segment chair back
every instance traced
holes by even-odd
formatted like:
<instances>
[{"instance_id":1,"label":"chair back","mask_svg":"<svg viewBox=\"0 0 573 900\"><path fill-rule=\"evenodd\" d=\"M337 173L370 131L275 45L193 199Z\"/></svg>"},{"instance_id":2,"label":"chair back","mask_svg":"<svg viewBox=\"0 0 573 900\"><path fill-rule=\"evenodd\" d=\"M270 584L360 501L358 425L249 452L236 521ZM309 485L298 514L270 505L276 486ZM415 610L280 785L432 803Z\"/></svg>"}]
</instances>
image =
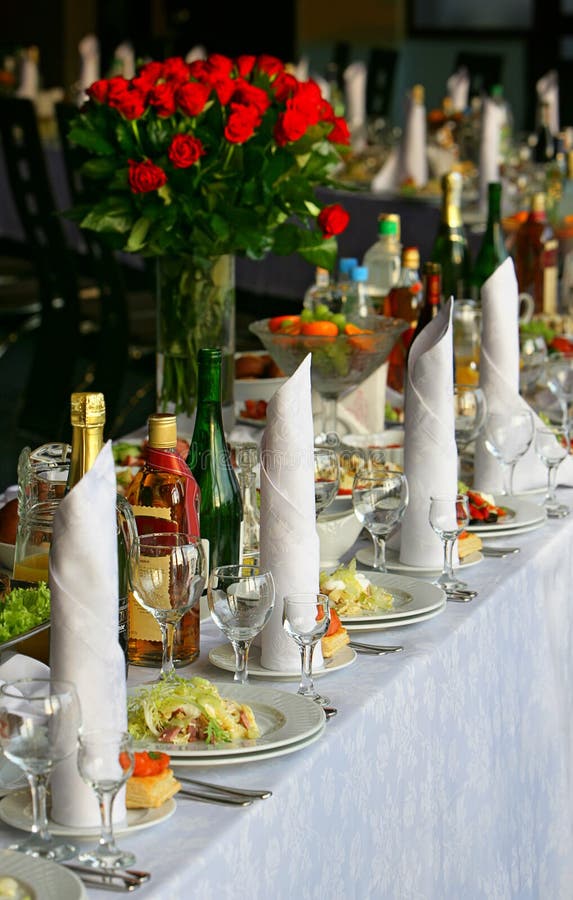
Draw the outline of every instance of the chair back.
<instances>
[{"instance_id":1,"label":"chair back","mask_svg":"<svg viewBox=\"0 0 573 900\"><path fill-rule=\"evenodd\" d=\"M396 66L398 58L398 51L384 48L372 48L369 55L367 70L366 101L366 112L369 119L388 118L392 99Z\"/></svg>"}]
</instances>

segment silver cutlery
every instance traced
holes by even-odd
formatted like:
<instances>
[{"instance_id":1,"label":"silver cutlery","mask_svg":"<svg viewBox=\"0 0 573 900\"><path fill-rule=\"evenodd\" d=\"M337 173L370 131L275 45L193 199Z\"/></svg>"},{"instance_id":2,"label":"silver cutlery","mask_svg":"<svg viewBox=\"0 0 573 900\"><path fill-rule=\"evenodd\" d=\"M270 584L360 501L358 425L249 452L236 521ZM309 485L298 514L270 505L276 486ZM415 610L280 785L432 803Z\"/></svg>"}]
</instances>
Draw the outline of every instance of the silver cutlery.
<instances>
[{"instance_id":1,"label":"silver cutlery","mask_svg":"<svg viewBox=\"0 0 573 900\"><path fill-rule=\"evenodd\" d=\"M448 601L459 602L468 602L474 599L478 595L477 591L469 590L452 590L450 591L446 590L446 598Z\"/></svg>"},{"instance_id":2,"label":"silver cutlery","mask_svg":"<svg viewBox=\"0 0 573 900\"><path fill-rule=\"evenodd\" d=\"M521 548L515 547L501 547L487 546L483 545L481 549L482 555L487 557L502 558L519 553Z\"/></svg>"},{"instance_id":3,"label":"silver cutlery","mask_svg":"<svg viewBox=\"0 0 573 900\"><path fill-rule=\"evenodd\" d=\"M244 796L240 797L236 797L228 795L224 796L221 794L211 794L204 792L197 792L183 789L177 792L177 798L194 800L200 802L206 802L225 805L245 807L253 804L253 799Z\"/></svg>"},{"instance_id":4,"label":"silver cutlery","mask_svg":"<svg viewBox=\"0 0 573 900\"><path fill-rule=\"evenodd\" d=\"M382 655L387 653L400 652L404 650L404 646L397 645L387 646L371 644L350 640L349 646L359 652L372 653Z\"/></svg>"},{"instance_id":5,"label":"silver cutlery","mask_svg":"<svg viewBox=\"0 0 573 900\"><path fill-rule=\"evenodd\" d=\"M201 781L184 776L177 775L177 780L185 784L190 784L202 788L226 794L239 796L247 798L251 797L253 798L266 799L272 796L272 792L268 790L257 790L234 788Z\"/></svg>"},{"instance_id":6,"label":"silver cutlery","mask_svg":"<svg viewBox=\"0 0 573 900\"><path fill-rule=\"evenodd\" d=\"M151 876L150 873L132 870L112 869L106 870L71 862L66 862L65 867L78 874L83 882L88 885L114 891L124 891L131 892L149 880Z\"/></svg>"},{"instance_id":7,"label":"silver cutlery","mask_svg":"<svg viewBox=\"0 0 573 900\"><path fill-rule=\"evenodd\" d=\"M324 712L327 720L337 715L338 711L338 709L334 707L328 706L330 707L323 707Z\"/></svg>"}]
</instances>

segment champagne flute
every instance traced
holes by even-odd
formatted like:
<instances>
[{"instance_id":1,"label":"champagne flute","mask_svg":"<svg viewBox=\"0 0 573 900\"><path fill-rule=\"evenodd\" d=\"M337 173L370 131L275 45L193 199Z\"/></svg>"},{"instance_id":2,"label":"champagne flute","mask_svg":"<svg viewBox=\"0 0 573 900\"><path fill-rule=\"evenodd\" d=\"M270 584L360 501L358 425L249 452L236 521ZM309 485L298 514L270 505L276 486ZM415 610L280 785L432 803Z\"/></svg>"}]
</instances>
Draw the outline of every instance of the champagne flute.
<instances>
[{"instance_id":1,"label":"champagne flute","mask_svg":"<svg viewBox=\"0 0 573 900\"><path fill-rule=\"evenodd\" d=\"M526 409L509 410L504 413L489 413L486 418L484 429L484 440L487 450L501 463L503 471L503 495L513 495L514 491L513 483L515 467L520 458L525 455L533 440L535 427L532 413Z\"/></svg>"},{"instance_id":2,"label":"champagne flute","mask_svg":"<svg viewBox=\"0 0 573 900\"><path fill-rule=\"evenodd\" d=\"M270 618L274 606L275 596L274 582L271 572L261 571L258 566L242 564L217 567L211 572L208 583L208 603L211 615L216 624L232 643L235 653L235 666L234 681L241 684L248 683L248 655L252 640L264 627Z\"/></svg>"},{"instance_id":3,"label":"champagne flute","mask_svg":"<svg viewBox=\"0 0 573 900\"><path fill-rule=\"evenodd\" d=\"M315 512L317 517L333 502L339 489L340 477L338 454L336 450L324 446L314 447L314 479L315 501Z\"/></svg>"},{"instance_id":4,"label":"champagne flute","mask_svg":"<svg viewBox=\"0 0 573 900\"><path fill-rule=\"evenodd\" d=\"M325 708L330 702L328 698L321 695L315 689L312 674L312 664L314 649L319 640L326 634L330 623L329 606L329 600L326 595L319 593L294 593L285 596L283 602L283 628L298 645L301 653L301 680L297 693L309 698Z\"/></svg>"},{"instance_id":5,"label":"champagne flute","mask_svg":"<svg viewBox=\"0 0 573 900\"><path fill-rule=\"evenodd\" d=\"M469 523L470 517L468 496L464 494L430 497L429 519L430 525L443 543L443 565L441 574L433 583L444 589L447 596L463 595L465 599L470 599L477 594L470 590L467 584L456 578L453 568L453 549L456 541L460 534Z\"/></svg>"},{"instance_id":6,"label":"champagne flute","mask_svg":"<svg viewBox=\"0 0 573 900\"><path fill-rule=\"evenodd\" d=\"M101 816L101 832L97 847L83 852L78 856L79 861L97 868L108 869L123 867L133 864L136 858L132 851L123 851L115 843L112 818L114 800L121 788L133 772L135 758L130 733L114 730L99 730L80 734L77 760L78 770L82 778L94 791L97 797Z\"/></svg>"},{"instance_id":7,"label":"champagne flute","mask_svg":"<svg viewBox=\"0 0 573 900\"><path fill-rule=\"evenodd\" d=\"M56 841L49 833L46 804L47 784L54 765L75 752L80 725L80 703L75 687L71 682L47 679L22 679L5 683L0 690L0 744L6 757L25 772L31 789L33 816L32 833L29 838L11 846L11 848L33 856L59 861L71 858L76 854L76 848L70 844Z\"/></svg>"},{"instance_id":8,"label":"champagne flute","mask_svg":"<svg viewBox=\"0 0 573 900\"><path fill-rule=\"evenodd\" d=\"M381 572L387 572L385 564L385 543L388 536L401 520L408 504L408 486L405 474L375 467L372 471L360 470L356 475L353 482L352 498L355 515L370 533L373 540L374 550L373 568Z\"/></svg>"},{"instance_id":9,"label":"champagne flute","mask_svg":"<svg viewBox=\"0 0 573 900\"><path fill-rule=\"evenodd\" d=\"M162 638L162 662L160 676L150 683L174 679L173 646L176 627L185 613L191 610L199 616L198 604L206 581L206 559L200 538L177 532L158 533L140 535L134 540L129 557L129 567L131 587L136 601L154 616L161 630Z\"/></svg>"},{"instance_id":10,"label":"champagne flute","mask_svg":"<svg viewBox=\"0 0 573 900\"><path fill-rule=\"evenodd\" d=\"M571 508L564 504L560 504L555 493L556 485L557 470L560 464L568 455L570 451L570 436L567 428L559 427L537 428L535 435L535 450L538 456L547 468L547 491L543 501L543 505L549 518L560 518L568 516Z\"/></svg>"}]
</instances>

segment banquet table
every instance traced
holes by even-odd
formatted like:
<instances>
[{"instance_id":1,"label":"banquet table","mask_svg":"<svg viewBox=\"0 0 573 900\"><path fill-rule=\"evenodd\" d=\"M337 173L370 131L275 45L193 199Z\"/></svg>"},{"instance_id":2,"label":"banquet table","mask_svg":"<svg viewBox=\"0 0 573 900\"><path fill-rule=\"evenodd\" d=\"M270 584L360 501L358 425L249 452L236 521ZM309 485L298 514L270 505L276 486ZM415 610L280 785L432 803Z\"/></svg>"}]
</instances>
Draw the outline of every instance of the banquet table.
<instances>
[{"instance_id":1,"label":"banquet table","mask_svg":"<svg viewBox=\"0 0 573 900\"><path fill-rule=\"evenodd\" d=\"M457 898L571 898L573 891L573 607L569 598L573 575L573 516L498 542L520 547L520 554L502 559L487 559L463 572L465 580L480 593L472 603L448 603L443 614L416 625L357 635L360 640L404 645L404 653L381 656L359 655L353 665L322 677L319 685L339 711L318 741L292 754L256 762L185 770L192 777L243 787L271 789L273 797L236 809L179 799L175 815L153 828L119 836L118 842L137 853L137 867L151 870L151 881L136 891L140 898L232 898L243 892L251 898L403 898L408 900ZM199 674L221 683L231 683L232 675L208 663L208 649L225 642L212 622L203 621L200 659L181 674ZM149 670L130 667L129 685L150 679ZM20 833L2 824L0 846L5 847ZM296 692L297 682L273 681L271 687ZM573 503L570 489L559 489L560 500ZM103 892L89 888L88 897L103 896Z\"/></svg>"}]
</instances>

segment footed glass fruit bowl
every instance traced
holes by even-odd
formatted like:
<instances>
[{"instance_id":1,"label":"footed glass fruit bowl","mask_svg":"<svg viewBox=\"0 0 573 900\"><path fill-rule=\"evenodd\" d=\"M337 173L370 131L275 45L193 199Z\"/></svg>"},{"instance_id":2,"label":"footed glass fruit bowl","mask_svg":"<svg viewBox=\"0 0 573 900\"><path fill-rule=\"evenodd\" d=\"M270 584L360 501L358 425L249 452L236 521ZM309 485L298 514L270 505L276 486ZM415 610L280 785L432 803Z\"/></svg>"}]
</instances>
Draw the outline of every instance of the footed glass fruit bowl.
<instances>
[{"instance_id":1,"label":"footed glass fruit bowl","mask_svg":"<svg viewBox=\"0 0 573 900\"><path fill-rule=\"evenodd\" d=\"M250 324L249 328L259 339L281 369L288 375L292 374L308 354L312 353L311 376L312 385L325 401L325 419L323 426L324 432L336 432L337 414L336 407L337 399L359 385L387 359L399 335L409 327L407 321L375 315L359 319L361 332L353 334L339 334L335 336L291 334L270 331L269 319L258 320Z\"/></svg>"}]
</instances>

